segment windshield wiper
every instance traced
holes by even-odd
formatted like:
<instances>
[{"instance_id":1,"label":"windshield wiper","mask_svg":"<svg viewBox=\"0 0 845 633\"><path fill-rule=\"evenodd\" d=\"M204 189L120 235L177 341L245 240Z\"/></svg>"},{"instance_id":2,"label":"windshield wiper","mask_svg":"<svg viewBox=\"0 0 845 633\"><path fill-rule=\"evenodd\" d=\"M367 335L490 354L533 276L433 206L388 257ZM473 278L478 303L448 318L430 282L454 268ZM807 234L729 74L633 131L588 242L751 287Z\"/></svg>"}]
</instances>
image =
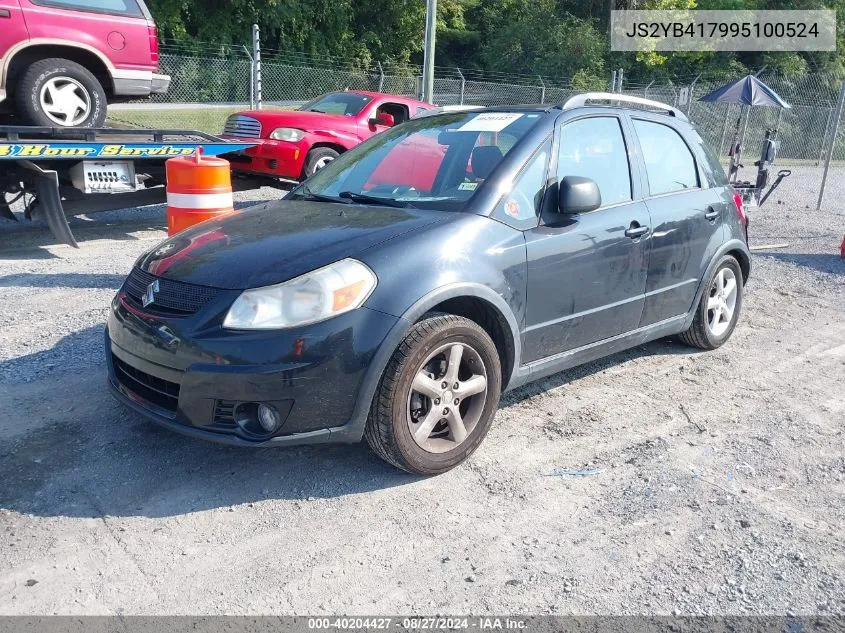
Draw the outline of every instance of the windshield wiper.
<instances>
[{"instance_id":1,"label":"windshield wiper","mask_svg":"<svg viewBox=\"0 0 845 633\"><path fill-rule=\"evenodd\" d=\"M392 207L403 208L408 206L407 202L403 202L390 198L385 198L367 195L368 194L359 193L348 191L342 191L337 195L341 198L348 199L355 202L360 202Z\"/></svg>"},{"instance_id":2,"label":"windshield wiper","mask_svg":"<svg viewBox=\"0 0 845 633\"><path fill-rule=\"evenodd\" d=\"M303 185L301 189L301 193L299 192L303 199L308 200L328 202L347 204L351 203L346 200L339 197L330 196L313 192L307 185Z\"/></svg>"}]
</instances>

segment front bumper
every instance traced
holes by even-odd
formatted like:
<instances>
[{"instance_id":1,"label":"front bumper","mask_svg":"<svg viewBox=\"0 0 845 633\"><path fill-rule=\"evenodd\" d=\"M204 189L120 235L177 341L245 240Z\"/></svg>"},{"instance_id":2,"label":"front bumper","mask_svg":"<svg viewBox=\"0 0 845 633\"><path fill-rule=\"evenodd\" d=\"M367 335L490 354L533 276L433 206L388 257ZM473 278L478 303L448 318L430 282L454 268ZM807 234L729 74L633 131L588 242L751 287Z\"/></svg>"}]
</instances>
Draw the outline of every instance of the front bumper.
<instances>
[{"instance_id":1,"label":"front bumper","mask_svg":"<svg viewBox=\"0 0 845 633\"><path fill-rule=\"evenodd\" d=\"M298 329L257 332L224 331L219 325L237 291L228 292L197 314L184 318L170 318L147 313L132 305L121 292L112 303L105 339L109 386L114 397L157 424L186 435L240 446L271 446L326 442L360 441L364 419L360 414L370 407L361 391L380 346L400 319L364 307L327 321ZM246 403L266 403L280 412L283 421L279 430L271 436L257 437L245 432L236 419L236 410Z\"/></svg>"},{"instance_id":2,"label":"front bumper","mask_svg":"<svg viewBox=\"0 0 845 633\"><path fill-rule=\"evenodd\" d=\"M238 171L269 176L291 180L299 180L302 174L306 156L308 151L308 144L303 142L294 143L269 139L243 138L223 134L222 138L236 142L248 142L256 144L245 150L227 155L226 159L230 161L232 169Z\"/></svg>"}]
</instances>

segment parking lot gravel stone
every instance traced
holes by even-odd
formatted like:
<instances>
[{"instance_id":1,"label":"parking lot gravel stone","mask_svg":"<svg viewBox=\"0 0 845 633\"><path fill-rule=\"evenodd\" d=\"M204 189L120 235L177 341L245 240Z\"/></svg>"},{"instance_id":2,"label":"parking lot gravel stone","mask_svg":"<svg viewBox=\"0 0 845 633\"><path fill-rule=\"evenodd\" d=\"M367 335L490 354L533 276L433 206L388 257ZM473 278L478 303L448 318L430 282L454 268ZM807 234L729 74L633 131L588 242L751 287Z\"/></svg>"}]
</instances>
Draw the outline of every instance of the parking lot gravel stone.
<instances>
[{"instance_id":1,"label":"parking lot gravel stone","mask_svg":"<svg viewBox=\"0 0 845 633\"><path fill-rule=\"evenodd\" d=\"M108 304L137 257L165 237L162 207L115 212L73 221L81 249L53 245L47 228L0 221L0 569L0 614L528 613L541 614L845 614L845 262L838 257L845 226L841 200L832 199L823 212L785 202L751 210L751 245L788 244L756 251L739 326L726 346L701 353L667 338L557 375L506 394L488 439L466 464L444 475L424 480L393 470L360 444L251 450L214 445L161 430L111 400L106 388L102 338ZM279 196L265 189L237 196L242 206Z\"/></svg>"}]
</instances>

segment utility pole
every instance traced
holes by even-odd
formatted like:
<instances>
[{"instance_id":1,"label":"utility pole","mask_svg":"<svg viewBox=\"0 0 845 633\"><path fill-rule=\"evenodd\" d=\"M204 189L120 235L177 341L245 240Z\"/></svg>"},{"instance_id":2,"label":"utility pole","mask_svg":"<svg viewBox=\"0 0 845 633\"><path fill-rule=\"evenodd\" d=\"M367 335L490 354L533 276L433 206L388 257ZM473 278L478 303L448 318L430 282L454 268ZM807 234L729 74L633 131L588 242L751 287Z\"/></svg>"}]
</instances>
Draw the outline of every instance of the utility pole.
<instances>
[{"instance_id":1,"label":"utility pole","mask_svg":"<svg viewBox=\"0 0 845 633\"><path fill-rule=\"evenodd\" d=\"M434 61L437 7L437 0L426 0L425 40L424 47L423 78L423 100L429 103L433 103L434 84Z\"/></svg>"}]
</instances>

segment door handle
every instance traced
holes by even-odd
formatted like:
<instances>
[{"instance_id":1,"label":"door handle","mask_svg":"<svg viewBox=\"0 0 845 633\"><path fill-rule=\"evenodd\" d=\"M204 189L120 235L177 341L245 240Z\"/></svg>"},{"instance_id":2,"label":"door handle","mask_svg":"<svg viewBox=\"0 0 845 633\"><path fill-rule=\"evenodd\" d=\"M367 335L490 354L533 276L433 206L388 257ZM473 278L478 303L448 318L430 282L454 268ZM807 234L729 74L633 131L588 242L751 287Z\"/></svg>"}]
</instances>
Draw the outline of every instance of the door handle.
<instances>
[{"instance_id":1,"label":"door handle","mask_svg":"<svg viewBox=\"0 0 845 633\"><path fill-rule=\"evenodd\" d=\"M9 18L11 17L11 13L9 9L0 9L0 18Z\"/></svg>"},{"instance_id":2,"label":"door handle","mask_svg":"<svg viewBox=\"0 0 845 633\"><path fill-rule=\"evenodd\" d=\"M635 239L644 235L649 232L649 227L640 225L635 221L633 221L628 229L624 233L625 236L630 238Z\"/></svg>"},{"instance_id":3,"label":"door handle","mask_svg":"<svg viewBox=\"0 0 845 633\"><path fill-rule=\"evenodd\" d=\"M708 206L707 211L704 216L708 221L712 221L717 219L720 215L720 212L712 207L713 206Z\"/></svg>"}]
</instances>

